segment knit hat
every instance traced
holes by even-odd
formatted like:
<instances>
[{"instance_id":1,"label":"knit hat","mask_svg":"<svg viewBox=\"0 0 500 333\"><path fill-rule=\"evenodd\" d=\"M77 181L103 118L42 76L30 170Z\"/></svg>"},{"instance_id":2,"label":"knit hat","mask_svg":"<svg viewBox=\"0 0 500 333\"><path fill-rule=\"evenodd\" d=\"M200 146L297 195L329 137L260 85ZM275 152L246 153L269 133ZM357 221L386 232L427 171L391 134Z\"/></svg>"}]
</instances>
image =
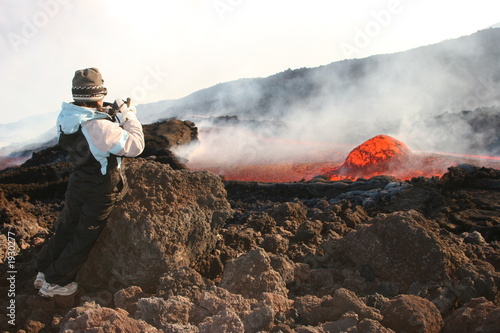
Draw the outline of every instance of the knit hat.
<instances>
[{"instance_id":1,"label":"knit hat","mask_svg":"<svg viewBox=\"0 0 500 333\"><path fill-rule=\"evenodd\" d=\"M101 74L97 68L86 68L88 69L76 70L72 83L72 91L73 97L75 101L89 102L93 102L102 100L107 93L107 89L103 85L104 80L102 78Z\"/></svg>"}]
</instances>

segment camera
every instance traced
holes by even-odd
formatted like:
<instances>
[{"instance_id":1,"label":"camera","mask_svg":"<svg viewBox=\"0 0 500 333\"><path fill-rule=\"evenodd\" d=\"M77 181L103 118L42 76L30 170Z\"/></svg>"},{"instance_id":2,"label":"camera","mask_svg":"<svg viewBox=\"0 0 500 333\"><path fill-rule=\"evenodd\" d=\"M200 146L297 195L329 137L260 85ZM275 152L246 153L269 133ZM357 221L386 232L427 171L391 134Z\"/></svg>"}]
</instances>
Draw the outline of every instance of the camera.
<instances>
[{"instance_id":1,"label":"camera","mask_svg":"<svg viewBox=\"0 0 500 333\"><path fill-rule=\"evenodd\" d=\"M130 107L131 102L131 98L128 98L125 100L116 99L113 103L105 102L104 105L103 111L107 112L111 117L116 117L116 115L122 111L122 108L126 106L127 108Z\"/></svg>"}]
</instances>

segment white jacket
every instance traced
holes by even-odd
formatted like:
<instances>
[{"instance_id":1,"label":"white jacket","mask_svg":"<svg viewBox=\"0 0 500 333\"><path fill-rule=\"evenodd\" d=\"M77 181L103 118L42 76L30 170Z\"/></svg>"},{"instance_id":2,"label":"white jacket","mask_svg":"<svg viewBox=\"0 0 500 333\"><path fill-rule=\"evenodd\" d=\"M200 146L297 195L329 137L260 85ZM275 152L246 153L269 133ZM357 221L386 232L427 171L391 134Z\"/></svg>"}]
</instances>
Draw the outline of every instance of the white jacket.
<instances>
[{"instance_id":1,"label":"white jacket","mask_svg":"<svg viewBox=\"0 0 500 333\"><path fill-rule=\"evenodd\" d=\"M57 120L57 127L60 135L69 135L77 133L80 129L84 136L91 154L100 165L100 171L103 176L107 173L108 159L113 155L118 156L135 157L141 154L145 146L143 131L142 126L135 116L129 116L121 128L119 123L112 121L112 117L106 113L97 111L96 109L77 106L73 104L63 103L62 108ZM74 150L80 149L79 146L83 147L84 143L80 142L74 144ZM118 169L121 164L121 159L118 158ZM85 159L81 159L81 163L85 163ZM78 155L82 152L75 151ZM70 156L73 152L69 151ZM77 166L78 168L78 161L76 161Z\"/></svg>"}]
</instances>

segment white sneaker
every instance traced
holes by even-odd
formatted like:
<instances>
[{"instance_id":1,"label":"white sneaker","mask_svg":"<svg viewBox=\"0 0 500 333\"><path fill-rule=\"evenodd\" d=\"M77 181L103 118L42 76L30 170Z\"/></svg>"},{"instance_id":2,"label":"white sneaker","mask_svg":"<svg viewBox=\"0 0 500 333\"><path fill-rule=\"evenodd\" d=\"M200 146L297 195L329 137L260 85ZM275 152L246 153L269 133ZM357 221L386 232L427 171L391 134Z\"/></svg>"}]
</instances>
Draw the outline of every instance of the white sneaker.
<instances>
[{"instance_id":1,"label":"white sneaker","mask_svg":"<svg viewBox=\"0 0 500 333\"><path fill-rule=\"evenodd\" d=\"M37 289L41 289L43 285L45 282L45 277L44 273L40 272L39 271L35 279L34 283L34 287Z\"/></svg>"},{"instance_id":2,"label":"white sneaker","mask_svg":"<svg viewBox=\"0 0 500 333\"><path fill-rule=\"evenodd\" d=\"M78 287L78 285L76 282L72 282L64 286L60 286L56 284L51 284L47 282L45 282L42 287L39 291L39 295L43 297L52 297L57 295L64 296L68 296L73 294L77 291Z\"/></svg>"}]
</instances>

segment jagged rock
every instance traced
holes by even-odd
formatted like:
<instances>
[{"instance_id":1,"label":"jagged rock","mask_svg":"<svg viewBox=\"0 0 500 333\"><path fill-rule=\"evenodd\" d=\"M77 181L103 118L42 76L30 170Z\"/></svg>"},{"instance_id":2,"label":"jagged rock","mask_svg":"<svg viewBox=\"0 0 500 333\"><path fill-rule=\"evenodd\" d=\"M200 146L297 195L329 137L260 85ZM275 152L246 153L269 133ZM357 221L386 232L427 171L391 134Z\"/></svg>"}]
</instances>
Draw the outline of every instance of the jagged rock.
<instances>
[{"instance_id":1,"label":"jagged rock","mask_svg":"<svg viewBox=\"0 0 500 333\"><path fill-rule=\"evenodd\" d=\"M145 136L150 137L148 136L165 139L165 141L161 148L169 148L175 146L187 144L198 140L198 133L196 125L192 122L187 120L185 121L173 118L163 121L157 122L152 124L144 125Z\"/></svg>"},{"instance_id":2,"label":"jagged rock","mask_svg":"<svg viewBox=\"0 0 500 333\"><path fill-rule=\"evenodd\" d=\"M138 310L135 315L135 319L140 319L157 328L166 331L166 326L170 324L189 325L190 312L194 305L188 298L180 296L174 296L166 300L157 297L143 298L138 300Z\"/></svg>"},{"instance_id":3,"label":"jagged rock","mask_svg":"<svg viewBox=\"0 0 500 333\"><path fill-rule=\"evenodd\" d=\"M278 295L274 293L269 293L265 292L267 293L263 293L262 302L264 304L270 306L275 314L283 314L290 310L291 309L293 305L293 301L282 295Z\"/></svg>"},{"instance_id":4,"label":"jagged rock","mask_svg":"<svg viewBox=\"0 0 500 333\"><path fill-rule=\"evenodd\" d=\"M448 318L446 319L444 327L442 331L444 333L458 333L481 332L498 332L500 325L500 307L482 297L472 300L456 311Z\"/></svg>"},{"instance_id":5,"label":"jagged rock","mask_svg":"<svg viewBox=\"0 0 500 333\"><path fill-rule=\"evenodd\" d=\"M114 292L126 286L135 285L148 292L155 291L160 277L165 273L177 267L194 265L200 258L208 255L214 248L217 240L217 232L232 212L226 197L226 193L219 177L207 172L172 171L169 166L142 160L135 160L127 167L127 175L130 185L130 189L123 201L117 204L108 221L106 226L94 247L88 261L82 267L76 281L90 289L98 287L109 289Z\"/></svg>"},{"instance_id":6,"label":"jagged rock","mask_svg":"<svg viewBox=\"0 0 500 333\"><path fill-rule=\"evenodd\" d=\"M210 318L224 313L229 314L236 314L242 322L246 332L267 332L271 328L277 313L283 313L290 308L291 302L284 296L273 293L263 293L261 303L254 299L247 299L239 294L234 294L223 288L217 287L213 287L205 292L200 299L197 307L193 310L192 323L201 323L200 328L210 322Z\"/></svg>"},{"instance_id":7,"label":"jagged rock","mask_svg":"<svg viewBox=\"0 0 500 333\"><path fill-rule=\"evenodd\" d=\"M193 269L188 267L179 267L165 274L160 278L157 290L157 295L165 299L167 299L172 296L184 296L190 299L194 302L198 300L204 291L208 287L207 283L199 273Z\"/></svg>"},{"instance_id":8,"label":"jagged rock","mask_svg":"<svg viewBox=\"0 0 500 333\"><path fill-rule=\"evenodd\" d=\"M153 159L157 162L170 165L175 170L179 170L188 169L185 164L187 161L186 159L175 155L172 151L172 147L185 145L198 140L198 132L195 124L190 121L184 121L175 118L157 122L152 124L144 125L143 128L145 139L145 149L139 157Z\"/></svg>"},{"instance_id":9,"label":"jagged rock","mask_svg":"<svg viewBox=\"0 0 500 333\"><path fill-rule=\"evenodd\" d=\"M236 314L242 321L250 314L252 313L252 309L256 306L257 302L255 299L246 299L241 295L232 293L222 288L214 286L203 293L192 312L190 321L194 324L198 325L203 322L207 322L208 318L212 317L225 311Z\"/></svg>"},{"instance_id":10,"label":"jagged rock","mask_svg":"<svg viewBox=\"0 0 500 333\"><path fill-rule=\"evenodd\" d=\"M296 267L295 274L295 279L294 281L296 285L295 288L298 290L302 290L303 293L313 294L321 297L325 295L329 295L333 294L335 290L340 288L335 279L335 272L332 270L319 268L317 269L311 269L307 266L301 266Z\"/></svg>"},{"instance_id":11,"label":"jagged rock","mask_svg":"<svg viewBox=\"0 0 500 333\"><path fill-rule=\"evenodd\" d=\"M8 201L2 189L0 189L0 220L2 223L3 234L7 235L8 230L11 234L11 239L14 239L16 244L17 249L16 254L23 247L29 247L29 244L34 237L39 234L48 234L48 230L40 226L39 218L29 211L35 210L34 206L30 203L20 199L16 199L12 201ZM6 249L8 248L7 239L0 240L0 263L3 263L6 257Z\"/></svg>"},{"instance_id":12,"label":"jagged rock","mask_svg":"<svg viewBox=\"0 0 500 333\"><path fill-rule=\"evenodd\" d=\"M423 226L427 223L423 217L415 211L393 213L389 215L381 215L373 219L370 225L359 225L357 229L338 241L339 251L348 258L357 266L365 265L371 268L376 276L384 280L398 282L408 286L414 281L432 281L444 279L449 271L448 255L438 238Z\"/></svg>"},{"instance_id":13,"label":"jagged rock","mask_svg":"<svg viewBox=\"0 0 500 333\"><path fill-rule=\"evenodd\" d=\"M256 232L251 228L242 228L238 226L230 226L225 230L224 235L224 244L229 247L241 253L247 252L252 249L256 248L257 246L256 240L258 236Z\"/></svg>"},{"instance_id":14,"label":"jagged rock","mask_svg":"<svg viewBox=\"0 0 500 333\"><path fill-rule=\"evenodd\" d=\"M269 212L269 214L276 222L278 226L283 226L287 231L295 232L300 224L306 221L307 210L305 208L301 203L284 202L284 203L278 205Z\"/></svg>"},{"instance_id":15,"label":"jagged rock","mask_svg":"<svg viewBox=\"0 0 500 333\"><path fill-rule=\"evenodd\" d=\"M318 244L321 242L321 235L323 228L323 223L317 219L313 221L306 221L300 224L294 237L295 242Z\"/></svg>"},{"instance_id":16,"label":"jagged rock","mask_svg":"<svg viewBox=\"0 0 500 333\"><path fill-rule=\"evenodd\" d=\"M195 326L189 324L185 325L177 324L166 323L163 327L162 333L198 333L199 329Z\"/></svg>"},{"instance_id":17,"label":"jagged rock","mask_svg":"<svg viewBox=\"0 0 500 333\"><path fill-rule=\"evenodd\" d=\"M277 225L275 220L268 214L264 212L260 213L256 212L258 213L252 214L250 214L246 216L247 220L245 221L247 224L251 224L253 228L257 231L262 233L263 234L271 234L275 230L276 226Z\"/></svg>"},{"instance_id":18,"label":"jagged rock","mask_svg":"<svg viewBox=\"0 0 500 333\"><path fill-rule=\"evenodd\" d=\"M487 243L486 242L483 236L476 230L472 232L471 233L467 232L461 234L459 237L463 239L465 243L469 243L477 245L484 245Z\"/></svg>"},{"instance_id":19,"label":"jagged rock","mask_svg":"<svg viewBox=\"0 0 500 333\"><path fill-rule=\"evenodd\" d=\"M273 323L275 314L273 310L270 306L261 304L250 311L244 314L243 319L244 328L246 333L251 333L264 332L269 331Z\"/></svg>"},{"instance_id":20,"label":"jagged rock","mask_svg":"<svg viewBox=\"0 0 500 333\"><path fill-rule=\"evenodd\" d=\"M332 301L334 305L334 311L337 315L346 313L352 311L359 316L360 319L368 318L380 321L382 317L380 313L377 309L369 307L362 301L358 297L355 293L344 288L340 288L335 291Z\"/></svg>"},{"instance_id":21,"label":"jagged rock","mask_svg":"<svg viewBox=\"0 0 500 333\"><path fill-rule=\"evenodd\" d=\"M261 246L268 252L276 254L279 253L285 253L288 249L289 243L288 239L278 234L274 234L270 235L265 235L262 243Z\"/></svg>"},{"instance_id":22,"label":"jagged rock","mask_svg":"<svg viewBox=\"0 0 500 333\"><path fill-rule=\"evenodd\" d=\"M271 265L271 259L263 249L258 248L250 251L247 254L240 257L227 263L225 268L220 286L228 290L233 293L241 294L244 298L251 298L260 299L263 292L270 292L285 296L287 295L287 291L285 282L278 272L273 269Z\"/></svg>"},{"instance_id":23,"label":"jagged rock","mask_svg":"<svg viewBox=\"0 0 500 333\"><path fill-rule=\"evenodd\" d=\"M441 314L435 305L431 302L418 296L410 295L401 295L387 302L382 307L381 312L383 316L382 325L392 329L397 332L404 332L413 333L421 332L432 333L439 333L444 323Z\"/></svg>"},{"instance_id":24,"label":"jagged rock","mask_svg":"<svg viewBox=\"0 0 500 333\"><path fill-rule=\"evenodd\" d=\"M338 333L351 331L355 329L359 319L357 314L351 311L342 315L340 319L334 322L324 323L321 327L327 332L338 332Z\"/></svg>"},{"instance_id":25,"label":"jagged rock","mask_svg":"<svg viewBox=\"0 0 500 333\"><path fill-rule=\"evenodd\" d=\"M47 300L37 296L38 295L30 295L17 293L15 300L15 321L16 325L15 328L24 328L28 333L30 330L30 326L40 327L42 322L45 326L49 326L57 306L53 300ZM10 331L15 332L14 327L7 322L13 319L6 315L11 312L6 308L11 305L7 297L3 297L0 305L1 307L0 313L5 319L0 322L0 331L5 332ZM4 296L7 296L8 292L6 290Z\"/></svg>"},{"instance_id":26,"label":"jagged rock","mask_svg":"<svg viewBox=\"0 0 500 333\"><path fill-rule=\"evenodd\" d=\"M500 273L495 271L494 267L488 263L480 260L475 260L474 263L469 262L458 268L456 274L459 279L458 283L453 288L454 293L461 304L466 304L469 300L482 296L489 300L498 302L500 299L500 294L498 291L498 283L500 283Z\"/></svg>"},{"instance_id":27,"label":"jagged rock","mask_svg":"<svg viewBox=\"0 0 500 333\"><path fill-rule=\"evenodd\" d=\"M114 309L102 307L92 302L86 303L80 307L74 308L67 313L60 325L60 332L74 333L93 332L115 332L134 333L138 332L151 333L160 333L161 331L141 320L138 320L128 317L128 313L122 309Z\"/></svg>"},{"instance_id":28,"label":"jagged rock","mask_svg":"<svg viewBox=\"0 0 500 333\"><path fill-rule=\"evenodd\" d=\"M139 299L149 297L149 294L143 292L141 288L137 286L131 286L124 289L120 290L115 293L113 297L114 303L116 307L121 308L127 311L132 317L136 313L137 309L137 303Z\"/></svg>"},{"instance_id":29,"label":"jagged rock","mask_svg":"<svg viewBox=\"0 0 500 333\"><path fill-rule=\"evenodd\" d=\"M67 186L68 175L72 169L71 163L66 162L52 164L46 164L29 167L21 167L0 171L0 180L1 186L7 198L16 198L29 197L33 203L34 200L52 200L55 198L63 199Z\"/></svg>"},{"instance_id":30,"label":"jagged rock","mask_svg":"<svg viewBox=\"0 0 500 333\"><path fill-rule=\"evenodd\" d=\"M326 198L331 199L333 203L344 199L353 200L354 204L362 203L367 199L372 202L382 199L389 200L395 195L404 189L406 185L402 184L400 188L396 188L385 190L388 185L399 181L396 178L387 176L377 176L370 179L360 179L356 181L346 180L325 183L311 182L277 183L244 182L240 181L224 181L226 188L232 193L235 200L249 201L262 200L271 197L277 202L289 202L297 199ZM367 194L366 191L374 190Z\"/></svg>"},{"instance_id":31,"label":"jagged rock","mask_svg":"<svg viewBox=\"0 0 500 333\"><path fill-rule=\"evenodd\" d=\"M212 317L206 317L204 321L198 326L200 333L210 333L214 332L223 333L243 333L245 332L243 323L236 313L230 309L226 309L219 312Z\"/></svg>"},{"instance_id":32,"label":"jagged rock","mask_svg":"<svg viewBox=\"0 0 500 333\"><path fill-rule=\"evenodd\" d=\"M478 167L470 164L462 164L455 167L448 168L448 172L442 176L442 181L443 187L450 190L456 189L461 187L465 187L485 189L492 189L496 190L500 189L500 170L496 170L491 168Z\"/></svg>"},{"instance_id":33,"label":"jagged rock","mask_svg":"<svg viewBox=\"0 0 500 333\"><path fill-rule=\"evenodd\" d=\"M293 281L294 277L294 272L295 266L293 262L283 255L268 255L271 261L271 265L274 270L279 273L286 285L287 284Z\"/></svg>"},{"instance_id":34,"label":"jagged rock","mask_svg":"<svg viewBox=\"0 0 500 333\"><path fill-rule=\"evenodd\" d=\"M306 295L295 299L294 306L297 313L299 323L311 326L315 326L322 322L333 321L338 319L338 315L334 315L332 312L333 307L333 303L331 300L331 296L326 296L322 298L317 297L312 295Z\"/></svg>"},{"instance_id":35,"label":"jagged rock","mask_svg":"<svg viewBox=\"0 0 500 333\"><path fill-rule=\"evenodd\" d=\"M45 148L37 151L33 151L31 158L22 164L25 167L39 166L45 164L53 164L64 161L66 157L66 152L57 144L57 140L54 140L50 146L50 147Z\"/></svg>"},{"instance_id":36,"label":"jagged rock","mask_svg":"<svg viewBox=\"0 0 500 333\"><path fill-rule=\"evenodd\" d=\"M298 314L299 320L305 324L315 326L320 323L329 322L334 322L340 319L343 314L352 311L358 317L362 319L367 318L381 321L382 317L378 310L367 306L358 298L356 294L344 288L337 289L333 296L328 295L321 298L315 296L309 295L297 298L294 306Z\"/></svg>"},{"instance_id":37,"label":"jagged rock","mask_svg":"<svg viewBox=\"0 0 500 333\"><path fill-rule=\"evenodd\" d=\"M350 201L342 200L332 205L332 206L335 211L337 215L345 225L350 228L354 228L358 225L368 222L369 217L365 210L361 206L352 204Z\"/></svg>"}]
</instances>

